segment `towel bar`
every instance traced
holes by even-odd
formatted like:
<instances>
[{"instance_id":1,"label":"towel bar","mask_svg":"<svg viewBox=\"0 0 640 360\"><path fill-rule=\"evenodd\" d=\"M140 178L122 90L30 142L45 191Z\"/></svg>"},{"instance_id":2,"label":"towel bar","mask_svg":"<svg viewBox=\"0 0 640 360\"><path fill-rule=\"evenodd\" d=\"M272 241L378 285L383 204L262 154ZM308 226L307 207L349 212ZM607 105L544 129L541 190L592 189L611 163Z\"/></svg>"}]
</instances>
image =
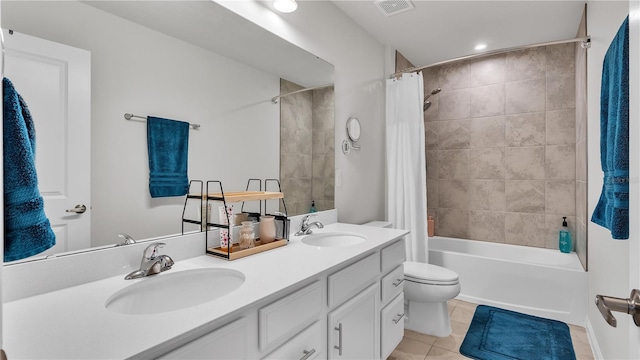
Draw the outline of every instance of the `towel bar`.
<instances>
[{"instance_id":1,"label":"towel bar","mask_svg":"<svg viewBox=\"0 0 640 360\"><path fill-rule=\"evenodd\" d=\"M140 116L129 113L125 113L124 116L125 120L138 121L144 122L147 120L147 116ZM190 128L194 129L195 130L199 129L201 126L200 124L190 123L189 124Z\"/></svg>"}]
</instances>

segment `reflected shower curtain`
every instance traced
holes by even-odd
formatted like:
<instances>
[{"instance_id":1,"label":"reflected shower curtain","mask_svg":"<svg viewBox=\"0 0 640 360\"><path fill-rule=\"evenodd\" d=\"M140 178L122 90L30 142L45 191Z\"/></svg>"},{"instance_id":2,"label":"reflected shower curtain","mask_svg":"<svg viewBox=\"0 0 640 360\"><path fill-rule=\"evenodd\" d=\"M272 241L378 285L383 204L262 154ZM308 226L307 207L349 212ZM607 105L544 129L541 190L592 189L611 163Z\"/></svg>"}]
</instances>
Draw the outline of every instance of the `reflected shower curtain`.
<instances>
[{"instance_id":1,"label":"reflected shower curtain","mask_svg":"<svg viewBox=\"0 0 640 360\"><path fill-rule=\"evenodd\" d=\"M387 175L387 212L388 220L393 223L395 228L406 229L412 232L406 236L406 254L409 261L428 262L427 213L426 201L427 197L426 179L425 136L423 105L424 91L422 74L413 74L403 74L401 78L387 80L386 97L386 153Z\"/></svg>"}]
</instances>

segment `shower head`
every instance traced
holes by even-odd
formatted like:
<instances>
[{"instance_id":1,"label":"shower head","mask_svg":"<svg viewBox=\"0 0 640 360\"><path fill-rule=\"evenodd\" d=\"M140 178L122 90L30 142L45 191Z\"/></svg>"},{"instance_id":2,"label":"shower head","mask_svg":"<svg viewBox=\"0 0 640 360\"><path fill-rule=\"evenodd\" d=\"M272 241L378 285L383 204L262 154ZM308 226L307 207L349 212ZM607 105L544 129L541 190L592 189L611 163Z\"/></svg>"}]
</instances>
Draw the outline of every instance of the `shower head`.
<instances>
[{"instance_id":1,"label":"shower head","mask_svg":"<svg viewBox=\"0 0 640 360\"><path fill-rule=\"evenodd\" d=\"M440 91L441 93L441 88L437 88L433 90L428 94L424 97L424 101L426 102L431 96L439 93Z\"/></svg>"},{"instance_id":2,"label":"shower head","mask_svg":"<svg viewBox=\"0 0 640 360\"><path fill-rule=\"evenodd\" d=\"M423 112L427 110L432 104L430 101L426 101L423 106Z\"/></svg>"}]
</instances>

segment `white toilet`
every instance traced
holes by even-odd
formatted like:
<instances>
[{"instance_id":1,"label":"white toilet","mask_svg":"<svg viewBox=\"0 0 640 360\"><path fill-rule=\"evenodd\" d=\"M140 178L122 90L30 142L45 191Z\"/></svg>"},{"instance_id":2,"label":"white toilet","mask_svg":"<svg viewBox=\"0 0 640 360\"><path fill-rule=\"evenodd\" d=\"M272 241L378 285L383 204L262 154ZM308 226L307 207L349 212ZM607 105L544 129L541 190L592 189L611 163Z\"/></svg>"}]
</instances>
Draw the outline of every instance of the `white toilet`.
<instances>
[{"instance_id":1,"label":"white toilet","mask_svg":"<svg viewBox=\"0 0 640 360\"><path fill-rule=\"evenodd\" d=\"M405 261L404 267L405 321L405 328L425 334L441 337L448 337L451 333L451 324L448 311L447 302L457 296L460 292L461 288L458 274L451 270L435 265L410 261ZM391 227L392 223L380 221L374 221L363 225L383 227Z\"/></svg>"}]
</instances>

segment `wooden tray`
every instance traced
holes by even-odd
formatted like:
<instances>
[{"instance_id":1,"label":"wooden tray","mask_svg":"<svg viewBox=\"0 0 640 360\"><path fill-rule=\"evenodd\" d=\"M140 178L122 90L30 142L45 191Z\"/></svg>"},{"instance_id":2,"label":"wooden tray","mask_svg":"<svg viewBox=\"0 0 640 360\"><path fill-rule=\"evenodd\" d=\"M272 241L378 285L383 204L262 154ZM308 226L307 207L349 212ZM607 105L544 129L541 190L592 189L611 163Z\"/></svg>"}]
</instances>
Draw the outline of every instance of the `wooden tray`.
<instances>
[{"instance_id":1,"label":"wooden tray","mask_svg":"<svg viewBox=\"0 0 640 360\"><path fill-rule=\"evenodd\" d=\"M238 244L234 244L228 254L229 256L229 260L233 260L248 256L283 246L289 242L285 239L277 239L270 243L266 244L261 244L257 238L255 247L247 249L240 249ZM210 247L206 249L208 255L215 256L222 255L222 257L227 257L227 248L215 247Z\"/></svg>"}]
</instances>

